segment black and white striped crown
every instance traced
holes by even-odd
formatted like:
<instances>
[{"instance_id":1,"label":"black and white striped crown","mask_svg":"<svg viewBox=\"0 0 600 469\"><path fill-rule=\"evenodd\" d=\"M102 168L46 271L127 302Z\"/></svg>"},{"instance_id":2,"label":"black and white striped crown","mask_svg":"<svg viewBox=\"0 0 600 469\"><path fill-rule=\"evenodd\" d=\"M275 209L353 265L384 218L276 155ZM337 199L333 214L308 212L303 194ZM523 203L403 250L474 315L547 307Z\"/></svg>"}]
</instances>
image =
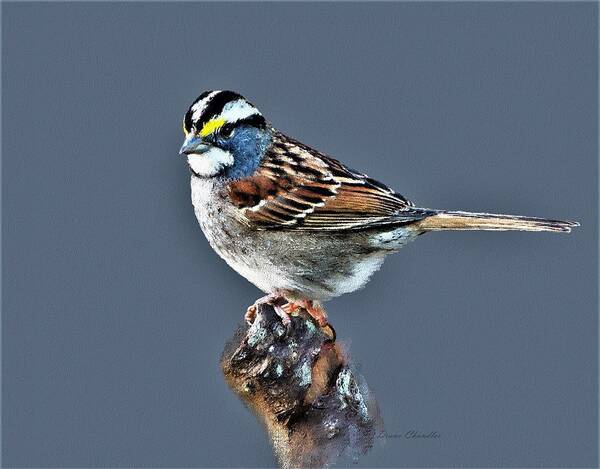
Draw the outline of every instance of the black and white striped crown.
<instances>
[{"instance_id":1,"label":"black and white striped crown","mask_svg":"<svg viewBox=\"0 0 600 469\"><path fill-rule=\"evenodd\" d=\"M255 107L241 95L235 92L226 90L213 90L202 93L192 104L185 115L183 125L185 133L191 132L202 135L207 135L211 133L213 129L221 127L225 125L232 126L238 125L243 123L259 127L264 127L266 123L265 119L256 107Z\"/></svg>"}]
</instances>

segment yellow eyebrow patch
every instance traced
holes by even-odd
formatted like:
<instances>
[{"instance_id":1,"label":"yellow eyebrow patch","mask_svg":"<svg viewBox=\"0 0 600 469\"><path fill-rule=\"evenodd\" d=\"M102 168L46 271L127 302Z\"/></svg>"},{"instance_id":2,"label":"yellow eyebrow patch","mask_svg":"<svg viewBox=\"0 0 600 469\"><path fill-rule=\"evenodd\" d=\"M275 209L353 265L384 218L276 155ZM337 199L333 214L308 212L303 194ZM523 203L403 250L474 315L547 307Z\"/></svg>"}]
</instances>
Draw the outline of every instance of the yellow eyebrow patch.
<instances>
[{"instance_id":1,"label":"yellow eyebrow patch","mask_svg":"<svg viewBox=\"0 0 600 469\"><path fill-rule=\"evenodd\" d=\"M221 127L226 123L225 119L211 119L205 124L204 125L200 132L200 136L204 137L211 134Z\"/></svg>"}]
</instances>

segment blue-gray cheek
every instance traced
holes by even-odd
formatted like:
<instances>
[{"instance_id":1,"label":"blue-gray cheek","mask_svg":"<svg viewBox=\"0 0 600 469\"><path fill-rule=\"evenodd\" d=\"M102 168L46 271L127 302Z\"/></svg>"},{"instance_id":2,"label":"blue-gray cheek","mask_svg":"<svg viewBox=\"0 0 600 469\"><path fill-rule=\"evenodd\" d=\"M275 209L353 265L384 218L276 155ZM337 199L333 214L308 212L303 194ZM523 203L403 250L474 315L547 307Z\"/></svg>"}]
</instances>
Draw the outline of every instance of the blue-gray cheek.
<instances>
[{"instance_id":1,"label":"blue-gray cheek","mask_svg":"<svg viewBox=\"0 0 600 469\"><path fill-rule=\"evenodd\" d=\"M271 136L268 132L254 128L238 129L230 141L224 142L223 147L234 155L234 164L224 171L223 176L227 178L238 179L250 176L257 170L266 151L271 142Z\"/></svg>"}]
</instances>

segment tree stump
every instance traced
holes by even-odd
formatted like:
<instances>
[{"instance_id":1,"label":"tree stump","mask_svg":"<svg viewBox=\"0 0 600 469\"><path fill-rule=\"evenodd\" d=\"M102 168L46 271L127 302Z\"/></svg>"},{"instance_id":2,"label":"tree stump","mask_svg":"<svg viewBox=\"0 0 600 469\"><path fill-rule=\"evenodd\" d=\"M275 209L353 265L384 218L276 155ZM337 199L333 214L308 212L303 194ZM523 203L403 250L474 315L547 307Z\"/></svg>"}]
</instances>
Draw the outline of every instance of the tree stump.
<instances>
[{"instance_id":1,"label":"tree stump","mask_svg":"<svg viewBox=\"0 0 600 469\"><path fill-rule=\"evenodd\" d=\"M279 462L282 468L309 467L325 467L344 454L356 458L370 449L382 428L382 424L377 404L368 389L364 380L350 364L343 348L336 342L331 327L320 328L304 310L291 317L291 323L285 326L270 305L260 305L252 326L243 325L226 346L221 357L221 368L230 387L265 424Z\"/></svg>"}]
</instances>

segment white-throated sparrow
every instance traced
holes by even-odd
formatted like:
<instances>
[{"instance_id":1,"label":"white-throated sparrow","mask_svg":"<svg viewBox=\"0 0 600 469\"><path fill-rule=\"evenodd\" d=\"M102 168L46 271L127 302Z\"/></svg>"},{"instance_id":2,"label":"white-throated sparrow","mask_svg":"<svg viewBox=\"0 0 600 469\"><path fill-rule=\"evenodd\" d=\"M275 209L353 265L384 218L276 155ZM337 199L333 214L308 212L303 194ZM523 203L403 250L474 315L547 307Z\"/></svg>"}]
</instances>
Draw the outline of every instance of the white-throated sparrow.
<instances>
[{"instance_id":1,"label":"white-throated sparrow","mask_svg":"<svg viewBox=\"0 0 600 469\"><path fill-rule=\"evenodd\" d=\"M578 224L574 222L517 216L420 208L388 187L285 135L269 125L260 112L242 96L232 91L207 91L200 95L185 114L183 128L186 138L179 154L186 155L191 172L192 200L199 223L213 249L234 269L267 294L256 303L271 302L284 320L290 320L286 314L302 306L322 325L327 321L321 302L362 287L381 265L387 255L425 232L443 230L511 230L568 232ZM249 308L247 319L252 319L254 306Z\"/></svg>"}]
</instances>

